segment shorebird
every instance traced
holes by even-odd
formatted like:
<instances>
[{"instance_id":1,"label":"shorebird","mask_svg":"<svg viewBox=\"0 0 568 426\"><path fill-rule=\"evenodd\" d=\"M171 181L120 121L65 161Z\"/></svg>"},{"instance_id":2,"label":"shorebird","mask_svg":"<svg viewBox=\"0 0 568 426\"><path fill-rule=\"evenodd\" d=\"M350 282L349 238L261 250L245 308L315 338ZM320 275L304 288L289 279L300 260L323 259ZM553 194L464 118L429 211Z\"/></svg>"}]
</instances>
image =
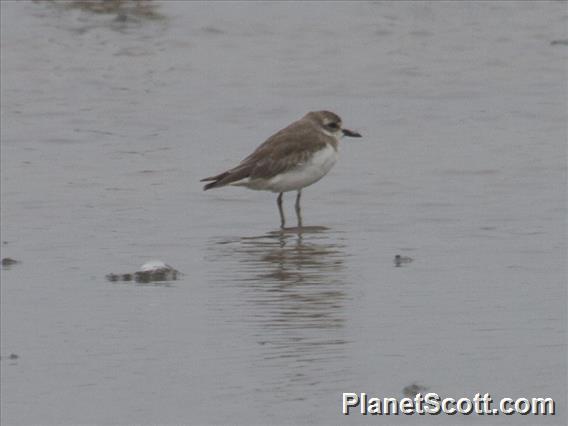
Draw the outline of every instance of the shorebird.
<instances>
[{"instance_id":1,"label":"shorebird","mask_svg":"<svg viewBox=\"0 0 568 426\"><path fill-rule=\"evenodd\" d=\"M337 160L339 140L343 137L361 137L360 133L342 127L342 119L331 111L317 111L308 113L303 117L271 136L254 151L236 166L220 174L202 179L201 181L210 182L202 188L207 190L228 185L245 187L255 190L264 190L278 193L277 204L281 221L281 228L285 228L285 218L282 205L283 193L291 191L297 191L295 206L298 223L298 229L302 227L300 200L302 189L317 182L329 172Z\"/></svg>"}]
</instances>

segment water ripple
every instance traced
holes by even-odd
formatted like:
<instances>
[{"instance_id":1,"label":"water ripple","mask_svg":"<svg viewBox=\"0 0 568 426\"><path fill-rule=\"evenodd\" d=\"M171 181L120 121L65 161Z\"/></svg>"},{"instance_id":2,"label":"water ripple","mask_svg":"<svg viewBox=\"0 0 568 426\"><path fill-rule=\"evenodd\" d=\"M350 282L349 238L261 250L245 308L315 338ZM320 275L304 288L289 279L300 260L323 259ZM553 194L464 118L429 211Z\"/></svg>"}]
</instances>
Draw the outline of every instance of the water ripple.
<instances>
[{"instance_id":1,"label":"water ripple","mask_svg":"<svg viewBox=\"0 0 568 426\"><path fill-rule=\"evenodd\" d=\"M218 273L215 279L236 288L237 300L233 300L245 314L242 321L260 347L252 361L255 368L265 372L261 378L266 384L284 391L283 397L290 396L311 381L322 378L321 370L330 369L330 375L345 358L345 348L348 343L345 330L346 314L345 304L346 298L345 247L337 234L319 226L300 230L271 232L260 236L218 239L211 244L209 260L216 263Z\"/></svg>"}]
</instances>

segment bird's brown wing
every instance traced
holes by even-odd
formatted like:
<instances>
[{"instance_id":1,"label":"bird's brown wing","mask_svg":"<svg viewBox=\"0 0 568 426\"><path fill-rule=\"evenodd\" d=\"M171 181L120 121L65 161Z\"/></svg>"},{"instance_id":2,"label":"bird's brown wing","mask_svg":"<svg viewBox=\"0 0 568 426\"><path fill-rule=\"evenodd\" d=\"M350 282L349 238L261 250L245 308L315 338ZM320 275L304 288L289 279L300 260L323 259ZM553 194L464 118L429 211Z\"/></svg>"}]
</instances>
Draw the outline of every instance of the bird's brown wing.
<instances>
[{"instance_id":1,"label":"bird's brown wing","mask_svg":"<svg viewBox=\"0 0 568 426\"><path fill-rule=\"evenodd\" d=\"M252 166L250 173L251 179L258 178L268 179L294 168L308 160L313 152L325 147L327 141L324 135L315 130L312 123L301 120L292 124L286 128L278 132L261 145L248 157L241 163Z\"/></svg>"},{"instance_id":2,"label":"bird's brown wing","mask_svg":"<svg viewBox=\"0 0 568 426\"><path fill-rule=\"evenodd\" d=\"M249 177L252 179L259 178L269 179L277 175L293 168L307 161L312 153L324 147L329 142L324 134L314 131L313 123L302 120L298 120L269 138L237 166L218 175L209 177L201 180L212 182L204 186L204 190L227 185Z\"/></svg>"}]
</instances>

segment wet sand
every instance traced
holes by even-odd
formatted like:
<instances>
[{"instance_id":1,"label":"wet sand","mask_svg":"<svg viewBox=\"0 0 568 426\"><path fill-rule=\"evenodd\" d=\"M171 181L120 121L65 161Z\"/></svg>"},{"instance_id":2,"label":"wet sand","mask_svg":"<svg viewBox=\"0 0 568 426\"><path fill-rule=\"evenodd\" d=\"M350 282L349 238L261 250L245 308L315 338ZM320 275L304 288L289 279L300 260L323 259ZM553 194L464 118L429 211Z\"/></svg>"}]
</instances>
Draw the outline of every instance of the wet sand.
<instances>
[{"instance_id":1,"label":"wet sand","mask_svg":"<svg viewBox=\"0 0 568 426\"><path fill-rule=\"evenodd\" d=\"M160 5L161 20L123 19L25 2L2 2L1 257L20 261L1 271L1 420L4 425L53 424L355 424L387 421L391 424L566 424L566 73L567 46L552 41L568 39L564 3L329 3L290 4L165 2ZM343 141L340 159L329 175L302 194L305 230L280 232L275 195L232 187L203 193L199 179L234 165L271 134L310 110L331 109L365 138ZM419 416L382 418L340 415L342 391L401 397L414 383L446 397L488 392L494 397L555 397L559 414L553 417L509 416ZM182 273L177 280L161 282L110 282L107 273L132 272L153 258L162 260ZM286 216L293 218L293 194L285 197ZM414 260L397 268L396 254Z\"/></svg>"}]
</instances>

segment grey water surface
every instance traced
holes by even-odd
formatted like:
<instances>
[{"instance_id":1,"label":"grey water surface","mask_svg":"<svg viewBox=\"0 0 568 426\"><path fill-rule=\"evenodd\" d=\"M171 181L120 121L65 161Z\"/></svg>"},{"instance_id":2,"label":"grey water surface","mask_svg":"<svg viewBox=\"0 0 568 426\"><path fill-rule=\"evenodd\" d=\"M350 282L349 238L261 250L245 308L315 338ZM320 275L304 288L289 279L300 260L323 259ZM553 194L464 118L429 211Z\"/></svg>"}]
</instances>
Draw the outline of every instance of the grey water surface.
<instances>
[{"instance_id":1,"label":"grey water surface","mask_svg":"<svg viewBox=\"0 0 568 426\"><path fill-rule=\"evenodd\" d=\"M1 252L19 263L1 269L1 421L2 425L61 424L484 424L566 425L567 366L566 225L567 58L568 16L564 2L362 2L356 3L160 2L161 19L125 18L33 2L1 2ZM275 195L231 187L203 193L199 179L234 165L274 132L311 110L331 109L364 138L342 140L341 157L330 174L303 194L304 231L280 231ZM493 398L555 397L556 416L418 416L378 417L340 414L343 391L402 398L409 389L422 389L455 398L489 392ZM106 274L132 273L154 258L166 262L182 274L176 281L144 283L107 281ZM288 220L293 220L293 194L284 197ZM396 254L413 261L395 264Z\"/></svg>"}]
</instances>

